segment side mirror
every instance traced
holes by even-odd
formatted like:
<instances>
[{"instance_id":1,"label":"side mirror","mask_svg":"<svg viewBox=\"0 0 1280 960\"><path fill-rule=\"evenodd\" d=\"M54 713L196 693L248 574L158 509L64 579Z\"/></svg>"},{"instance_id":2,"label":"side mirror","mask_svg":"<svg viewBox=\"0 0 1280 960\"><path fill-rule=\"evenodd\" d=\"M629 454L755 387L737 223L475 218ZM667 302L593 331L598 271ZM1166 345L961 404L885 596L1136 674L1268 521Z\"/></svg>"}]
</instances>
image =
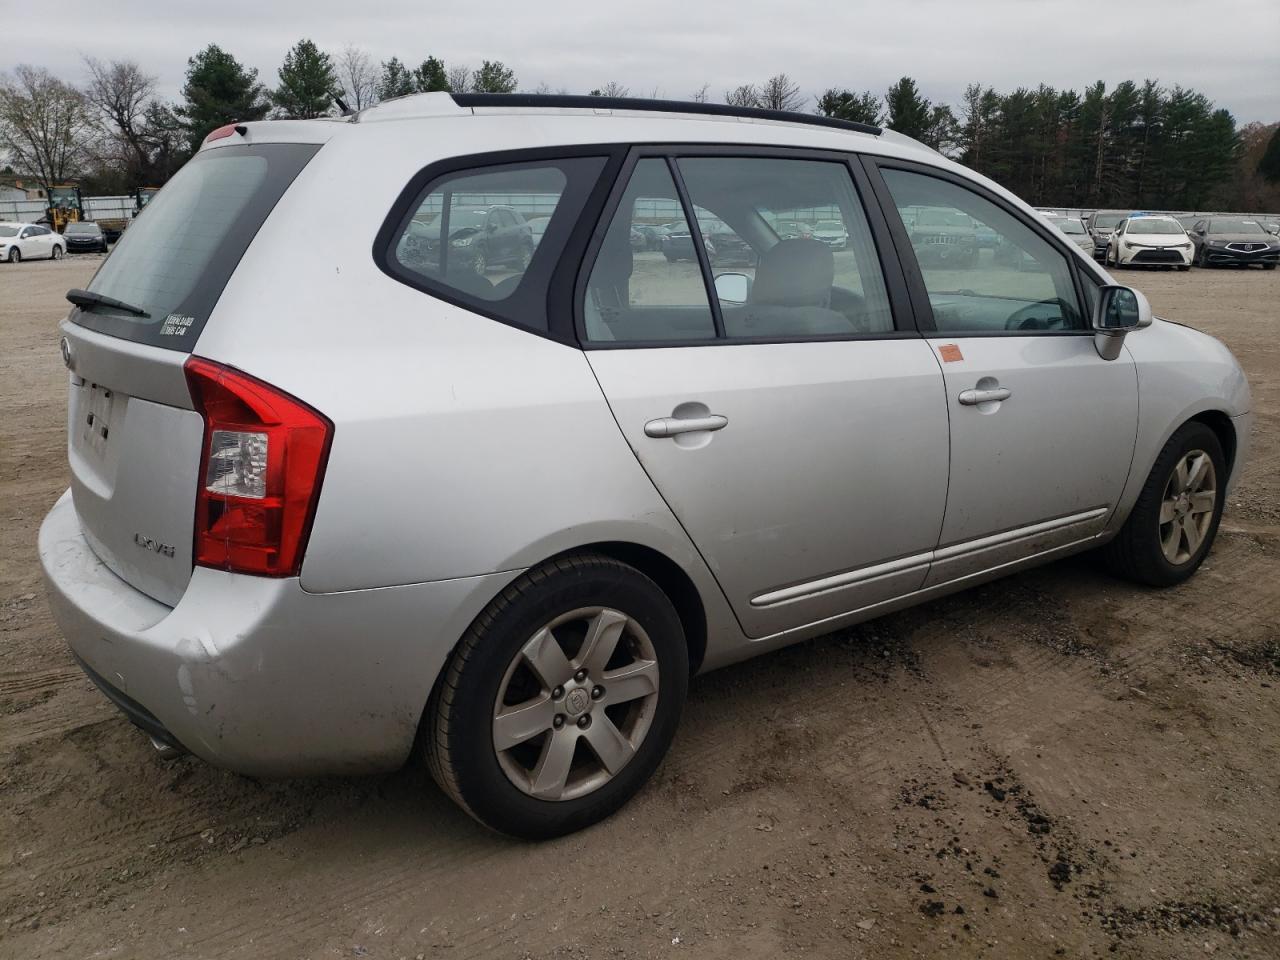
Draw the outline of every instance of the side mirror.
<instances>
[{"instance_id":1,"label":"side mirror","mask_svg":"<svg viewBox=\"0 0 1280 960\"><path fill-rule=\"evenodd\" d=\"M1139 290L1117 284L1100 287L1100 294L1093 322L1096 349L1103 359L1112 360L1118 357L1126 334L1151 325L1153 318L1148 300Z\"/></svg>"},{"instance_id":2,"label":"side mirror","mask_svg":"<svg viewBox=\"0 0 1280 960\"><path fill-rule=\"evenodd\" d=\"M724 303L735 304L745 304L748 300L750 295L751 281L747 275L739 273L726 273L715 276L714 285L718 300Z\"/></svg>"}]
</instances>

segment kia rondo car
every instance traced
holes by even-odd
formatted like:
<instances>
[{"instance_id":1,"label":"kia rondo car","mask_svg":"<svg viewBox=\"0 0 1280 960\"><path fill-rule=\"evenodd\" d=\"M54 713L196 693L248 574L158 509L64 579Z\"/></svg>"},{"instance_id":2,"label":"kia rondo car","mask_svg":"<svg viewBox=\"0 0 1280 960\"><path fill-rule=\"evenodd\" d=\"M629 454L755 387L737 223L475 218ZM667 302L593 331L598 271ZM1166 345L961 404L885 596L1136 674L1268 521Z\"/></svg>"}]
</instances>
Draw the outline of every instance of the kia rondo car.
<instances>
[{"instance_id":1,"label":"kia rondo car","mask_svg":"<svg viewBox=\"0 0 1280 960\"><path fill-rule=\"evenodd\" d=\"M84 672L168 755L184 750L227 769L272 776L388 770L419 754L443 789L484 825L525 838L560 835L606 817L644 785L672 743L692 675L1073 553L1092 549L1119 574L1154 587L1181 583L1203 562L1250 443L1249 386L1229 351L1209 335L1153 317L1141 293L1115 284L1085 253L1009 192L903 136L844 121L702 104L584 98L427 94L387 102L348 119L248 123L218 129L130 227L60 326L68 377L70 489L50 510L38 543L54 614ZM974 256L961 274L903 223L902 210L944 225L982 223L1019 254L1019 269ZM538 246L478 271L473 247L489 235L476 210L550 217ZM632 227L659 219L690 236L690 261L634 253ZM842 246L774 229L801 210L831 211L848 235ZM746 265L714 269L700 222L715 219L751 250ZM356 177L364 189L333 230L331 189ZM297 236L330 238L303 250Z\"/></svg>"}]
</instances>

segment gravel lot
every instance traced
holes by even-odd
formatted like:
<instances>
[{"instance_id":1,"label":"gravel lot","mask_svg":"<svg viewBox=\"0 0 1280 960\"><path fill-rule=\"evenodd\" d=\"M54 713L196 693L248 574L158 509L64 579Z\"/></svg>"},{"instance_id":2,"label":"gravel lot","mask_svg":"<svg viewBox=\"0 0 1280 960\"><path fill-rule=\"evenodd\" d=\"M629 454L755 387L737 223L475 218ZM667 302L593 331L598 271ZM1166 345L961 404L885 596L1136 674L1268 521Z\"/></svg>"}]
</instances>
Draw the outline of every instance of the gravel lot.
<instances>
[{"instance_id":1,"label":"gravel lot","mask_svg":"<svg viewBox=\"0 0 1280 960\"><path fill-rule=\"evenodd\" d=\"M614 819L574 837L533 847L490 835L452 808L420 768L374 779L270 783L234 776L186 758L166 764L76 669L46 609L34 551L39 521L67 483L64 446L65 382L55 335L65 289L86 284L98 256L0 267L0 894L0 956L11 957L735 958L824 957L1103 957L1280 957L1280 328L1280 272L1126 273L1160 312L1224 338L1249 370L1258 416L1253 457L1228 510L1215 550L1196 579L1172 592L1146 591L1106 578L1084 557L1045 568L697 679L674 751L650 786Z\"/></svg>"}]
</instances>

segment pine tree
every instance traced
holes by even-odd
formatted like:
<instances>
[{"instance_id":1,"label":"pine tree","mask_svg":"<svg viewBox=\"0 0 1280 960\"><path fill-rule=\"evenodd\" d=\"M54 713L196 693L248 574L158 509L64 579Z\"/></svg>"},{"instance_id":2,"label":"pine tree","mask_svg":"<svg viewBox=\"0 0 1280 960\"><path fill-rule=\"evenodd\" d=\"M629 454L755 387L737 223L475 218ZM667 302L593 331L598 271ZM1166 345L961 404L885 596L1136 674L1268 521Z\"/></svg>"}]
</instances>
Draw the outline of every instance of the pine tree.
<instances>
[{"instance_id":1,"label":"pine tree","mask_svg":"<svg viewBox=\"0 0 1280 960\"><path fill-rule=\"evenodd\" d=\"M379 100L385 100L414 93L418 90L413 74L407 70L398 58L393 56L390 60L383 62L381 77L378 84L377 93Z\"/></svg>"},{"instance_id":2,"label":"pine tree","mask_svg":"<svg viewBox=\"0 0 1280 960\"><path fill-rule=\"evenodd\" d=\"M439 91L448 92L450 88L448 77L444 63L439 58L429 57L413 71L414 82L418 92L435 92Z\"/></svg>"},{"instance_id":3,"label":"pine tree","mask_svg":"<svg viewBox=\"0 0 1280 960\"><path fill-rule=\"evenodd\" d=\"M280 84L271 96L281 116L296 119L309 119L330 114L334 106L333 95L339 84L331 58L327 53L321 52L310 39L302 39L288 52L278 72Z\"/></svg>"},{"instance_id":4,"label":"pine tree","mask_svg":"<svg viewBox=\"0 0 1280 960\"><path fill-rule=\"evenodd\" d=\"M846 89L830 88L821 95L817 102L816 112L823 116L855 122L877 125L881 124L881 104L878 96L869 91L858 94Z\"/></svg>"},{"instance_id":5,"label":"pine tree","mask_svg":"<svg viewBox=\"0 0 1280 960\"><path fill-rule=\"evenodd\" d=\"M500 61L491 61L485 60L480 68L474 72L471 82L471 91L478 93L511 93L517 89L517 80L514 72Z\"/></svg>"},{"instance_id":6,"label":"pine tree","mask_svg":"<svg viewBox=\"0 0 1280 960\"><path fill-rule=\"evenodd\" d=\"M188 60L187 78L182 91L184 102L176 111L185 125L191 150L197 150L207 134L215 128L234 122L247 122L265 118L270 107L265 88L257 81L257 70L245 68L231 55L213 43Z\"/></svg>"},{"instance_id":7,"label":"pine tree","mask_svg":"<svg viewBox=\"0 0 1280 960\"><path fill-rule=\"evenodd\" d=\"M903 77L897 83L890 87L885 97L888 126L897 132L916 139L921 139L928 134L932 117L931 112L932 103L920 96L915 81L909 77Z\"/></svg>"}]
</instances>

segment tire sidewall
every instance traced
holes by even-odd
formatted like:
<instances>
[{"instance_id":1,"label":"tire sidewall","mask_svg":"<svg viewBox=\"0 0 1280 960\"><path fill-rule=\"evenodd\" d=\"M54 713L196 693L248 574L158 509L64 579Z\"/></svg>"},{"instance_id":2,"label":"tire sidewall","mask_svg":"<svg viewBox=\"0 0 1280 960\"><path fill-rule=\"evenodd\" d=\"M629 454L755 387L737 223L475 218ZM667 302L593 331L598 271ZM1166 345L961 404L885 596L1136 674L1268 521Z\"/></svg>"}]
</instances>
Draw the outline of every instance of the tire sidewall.
<instances>
[{"instance_id":1,"label":"tire sidewall","mask_svg":"<svg viewBox=\"0 0 1280 960\"><path fill-rule=\"evenodd\" d=\"M678 726L688 684L688 652L680 619L660 587L638 571L617 562L602 560L561 569L523 588L521 598L498 612L486 625L465 666L456 674L447 734L452 773L459 793L475 817L499 831L527 839L543 839L572 832L600 820L621 806L647 781L664 756ZM574 609L597 605L613 607L635 619L648 634L658 657L660 675L658 701L649 731L633 759L605 785L586 796L566 801L543 801L521 792L501 769L492 742L492 714L501 680L522 646L546 623Z\"/></svg>"},{"instance_id":2,"label":"tire sidewall","mask_svg":"<svg viewBox=\"0 0 1280 960\"><path fill-rule=\"evenodd\" d=\"M1133 525L1132 535L1136 537L1137 559L1153 576L1146 579L1156 584L1170 586L1184 581L1194 574L1209 552L1215 540L1224 505L1227 469L1221 445L1215 433L1205 424L1194 422L1183 425L1168 441L1154 465L1128 523ZM1174 565L1165 556L1160 544L1159 515L1165 489L1176 464L1189 453L1198 448L1210 456L1215 470L1216 498L1211 522L1203 541L1194 555L1186 563Z\"/></svg>"}]
</instances>

